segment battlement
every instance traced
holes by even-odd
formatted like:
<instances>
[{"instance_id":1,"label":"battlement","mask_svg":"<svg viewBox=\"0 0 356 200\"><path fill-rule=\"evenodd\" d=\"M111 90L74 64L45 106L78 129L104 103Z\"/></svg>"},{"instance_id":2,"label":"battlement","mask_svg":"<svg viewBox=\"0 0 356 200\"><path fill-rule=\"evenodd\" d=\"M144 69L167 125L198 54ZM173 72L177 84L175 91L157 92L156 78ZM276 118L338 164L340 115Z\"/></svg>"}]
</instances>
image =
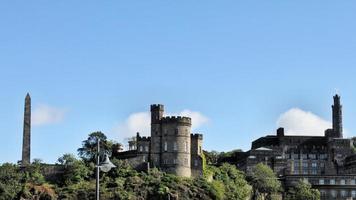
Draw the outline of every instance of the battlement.
<instances>
[{"instance_id":1,"label":"battlement","mask_svg":"<svg viewBox=\"0 0 356 200\"><path fill-rule=\"evenodd\" d=\"M174 116L166 116L168 117L164 117L161 119L163 123L184 123L191 124L191 119L190 117Z\"/></svg>"},{"instance_id":2,"label":"battlement","mask_svg":"<svg viewBox=\"0 0 356 200\"><path fill-rule=\"evenodd\" d=\"M146 136L137 138L137 141L150 141L151 139L151 137L144 137Z\"/></svg>"},{"instance_id":3,"label":"battlement","mask_svg":"<svg viewBox=\"0 0 356 200\"><path fill-rule=\"evenodd\" d=\"M202 134L194 133L196 134L191 134L191 138L196 139L203 140L203 135Z\"/></svg>"},{"instance_id":4,"label":"battlement","mask_svg":"<svg viewBox=\"0 0 356 200\"><path fill-rule=\"evenodd\" d=\"M160 110L164 110L164 105L160 104L151 104L150 109L152 111Z\"/></svg>"},{"instance_id":5,"label":"battlement","mask_svg":"<svg viewBox=\"0 0 356 200\"><path fill-rule=\"evenodd\" d=\"M138 133L137 131L136 136L137 141L150 141L151 139L151 137L141 136L140 135L139 131Z\"/></svg>"}]
</instances>

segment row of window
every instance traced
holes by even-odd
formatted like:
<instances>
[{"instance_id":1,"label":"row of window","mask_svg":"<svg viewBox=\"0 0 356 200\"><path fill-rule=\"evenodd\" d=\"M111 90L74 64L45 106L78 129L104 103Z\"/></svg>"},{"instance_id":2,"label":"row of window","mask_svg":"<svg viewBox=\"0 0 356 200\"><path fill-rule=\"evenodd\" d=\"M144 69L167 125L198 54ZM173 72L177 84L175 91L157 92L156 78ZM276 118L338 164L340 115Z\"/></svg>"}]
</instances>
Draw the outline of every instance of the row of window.
<instances>
[{"instance_id":1,"label":"row of window","mask_svg":"<svg viewBox=\"0 0 356 200\"><path fill-rule=\"evenodd\" d=\"M149 150L149 146L147 145L143 146L145 145L140 145L139 148L139 152L144 152L142 151L148 152ZM174 142L173 145L173 151L177 151L178 149L178 147L177 142ZM164 143L164 151L168 151L168 144L166 140ZM185 142L184 145L184 151L187 152L188 152L188 142ZM202 152L202 148L203 147L199 146L198 154L201 154Z\"/></svg>"},{"instance_id":2,"label":"row of window","mask_svg":"<svg viewBox=\"0 0 356 200\"><path fill-rule=\"evenodd\" d=\"M173 160L168 159L164 159L163 162L163 164L175 164L179 165L180 163L180 161L176 159L171 159ZM183 162L184 162L184 165L188 165L188 158L185 158ZM194 166L198 166L198 160L194 160Z\"/></svg>"},{"instance_id":3,"label":"row of window","mask_svg":"<svg viewBox=\"0 0 356 200\"><path fill-rule=\"evenodd\" d=\"M184 142L184 152L188 152L189 149L188 148L189 144L188 146L188 142ZM177 151L178 149L178 147L177 142L174 142L173 145L173 151ZM164 151L168 151L168 142L166 141L164 141Z\"/></svg>"},{"instance_id":4,"label":"row of window","mask_svg":"<svg viewBox=\"0 0 356 200\"><path fill-rule=\"evenodd\" d=\"M319 179L319 185L325 185L327 184L332 185L336 185L338 183L340 185L356 185L356 180L354 179L348 180L348 181L344 179L342 179L338 181L337 181L334 179Z\"/></svg>"},{"instance_id":5,"label":"row of window","mask_svg":"<svg viewBox=\"0 0 356 200\"><path fill-rule=\"evenodd\" d=\"M340 190L340 191L339 195L344 198L349 197L356 198L356 190L352 190L349 192L346 190ZM336 198L338 195L338 191L336 190L329 190L331 191L324 190L320 190L321 197L322 196L327 196L328 194L329 193L331 197Z\"/></svg>"},{"instance_id":6,"label":"row of window","mask_svg":"<svg viewBox=\"0 0 356 200\"><path fill-rule=\"evenodd\" d=\"M179 134L179 130L177 127L174 131L174 132L177 136ZM168 132L168 130L165 130L163 131L164 135L168 135L169 130ZM184 133L188 133L188 129L186 129L185 128ZM156 131L157 132L155 132L157 136L159 132Z\"/></svg>"},{"instance_id":7,"label":"row of window","mask_svg":"<svg viewBox=\"0 0 356 200\"><path fill-rule=\"evenodd\" d=\"M139 147L139 151L142 152L143 152L143 150L146 152L150 151L149 150L149 148L147 144L146 146L140 145Z\"/></svg>"},{"instance_id":8,"label":"row of window","mask_svg":"<svg viewBox=\"0 0 356 200\"><path fill-rule=\"evenodd\" d=\"M298 162L294 162L292 168L292 173L297 175L300 174L311 174L315 175L318 174L318 169L319 169L323 170L325 167L325 163L321 163L319 164L316 162L309 163L306 161L304 161L301 163L297 161Z\"/></svg>"},{"instance_id":9,"label":"row of window","mask_svg":"<svg viewBox=\"0 0 356 200\"><path fill-rule=\"evenodd\" d=\"M328 156L326 155L328 154L298 154L293 153L289 154L286 154L286 158L289 159L300 160L298 159L306 160L310 159L315 160L319 159L320 160L326 160Z\"/></svg>"}]
</instances>

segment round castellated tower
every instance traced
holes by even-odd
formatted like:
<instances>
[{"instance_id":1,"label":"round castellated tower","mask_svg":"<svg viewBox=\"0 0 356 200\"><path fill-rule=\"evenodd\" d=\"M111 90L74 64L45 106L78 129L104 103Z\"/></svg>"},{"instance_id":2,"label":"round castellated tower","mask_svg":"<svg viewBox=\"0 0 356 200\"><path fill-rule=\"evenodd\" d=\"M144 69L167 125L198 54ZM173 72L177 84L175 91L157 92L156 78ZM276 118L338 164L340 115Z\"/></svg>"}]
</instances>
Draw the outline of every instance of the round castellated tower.
<instances>
[{"instance_id":1,"label":"round castellated tower","mask_svg":"<svg viewBox=\"0 0 356 200\"><path fill-rule=\"evenodd\" d=\"M191 134L191 118L185 117L163 117L161 120L161 131L162 135L161 139L162 143L161 152L161 168L166 172L175 174L179 176L190 177L191 175Z\"/></svg>"}]
</instances>

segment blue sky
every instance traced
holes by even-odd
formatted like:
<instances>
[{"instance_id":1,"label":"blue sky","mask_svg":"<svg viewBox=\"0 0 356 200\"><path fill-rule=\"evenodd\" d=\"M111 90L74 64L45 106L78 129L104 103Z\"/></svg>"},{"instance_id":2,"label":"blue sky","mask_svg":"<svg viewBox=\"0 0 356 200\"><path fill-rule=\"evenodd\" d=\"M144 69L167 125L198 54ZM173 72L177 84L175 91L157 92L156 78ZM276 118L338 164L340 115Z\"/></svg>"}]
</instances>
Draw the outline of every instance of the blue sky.
<instances>
[{"instance_id":1,"label":"blue sky","mask_svg":"<svg viewBox=\"0 0 356 200\"><path fill-rule=\"evenodd\" d=\"M2 140L0 162L15 162L20 159L21 153L24 98L27 92L31 92L33 111L37 117L32 132L32 158L39 158L51 163L65 153L75 153L90 132L100 130L106 133L110 139L121 141L132 132L132 123L136 122L140 131L147 130L146 120L150 103L163 103L168 113L177 114L183 113L194 116L193 121L199 122L194 131L204 133L204 149L224 151L240 148L248 151L252 140L275 131L279 125L286 126L290 132L322 134L321 127L327 126L331 118L332 95L337 91L341 94L344 107L344 126L350 138L356 130L354 120L356 116L355 66L356 60L356 1L191 1L50 1L25 2L21 1L1 1L0 6L0 133Z\"/></svg>"}]
</instances>

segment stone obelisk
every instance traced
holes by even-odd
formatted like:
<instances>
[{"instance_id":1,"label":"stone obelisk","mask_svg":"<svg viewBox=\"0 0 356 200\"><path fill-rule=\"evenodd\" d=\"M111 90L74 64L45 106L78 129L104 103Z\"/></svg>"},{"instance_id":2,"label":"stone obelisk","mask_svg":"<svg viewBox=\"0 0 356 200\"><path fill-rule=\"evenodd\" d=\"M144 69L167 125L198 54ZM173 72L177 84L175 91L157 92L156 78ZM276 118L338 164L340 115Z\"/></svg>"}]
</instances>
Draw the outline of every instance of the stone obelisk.
<instances>
[{"instance_id":1,"label":"stone obelisk","mask_svg":"<svg viewBox=\"0 0 356 200\"><path fill-rule=\"evenodd\" d=\"M31 98L29 94L27 94L25 100L24 118L23 137L22 156L22 162L21 162L23 166L26 165L30 164L30 153L31 135Z\"/></svg>"}]
</instances>

